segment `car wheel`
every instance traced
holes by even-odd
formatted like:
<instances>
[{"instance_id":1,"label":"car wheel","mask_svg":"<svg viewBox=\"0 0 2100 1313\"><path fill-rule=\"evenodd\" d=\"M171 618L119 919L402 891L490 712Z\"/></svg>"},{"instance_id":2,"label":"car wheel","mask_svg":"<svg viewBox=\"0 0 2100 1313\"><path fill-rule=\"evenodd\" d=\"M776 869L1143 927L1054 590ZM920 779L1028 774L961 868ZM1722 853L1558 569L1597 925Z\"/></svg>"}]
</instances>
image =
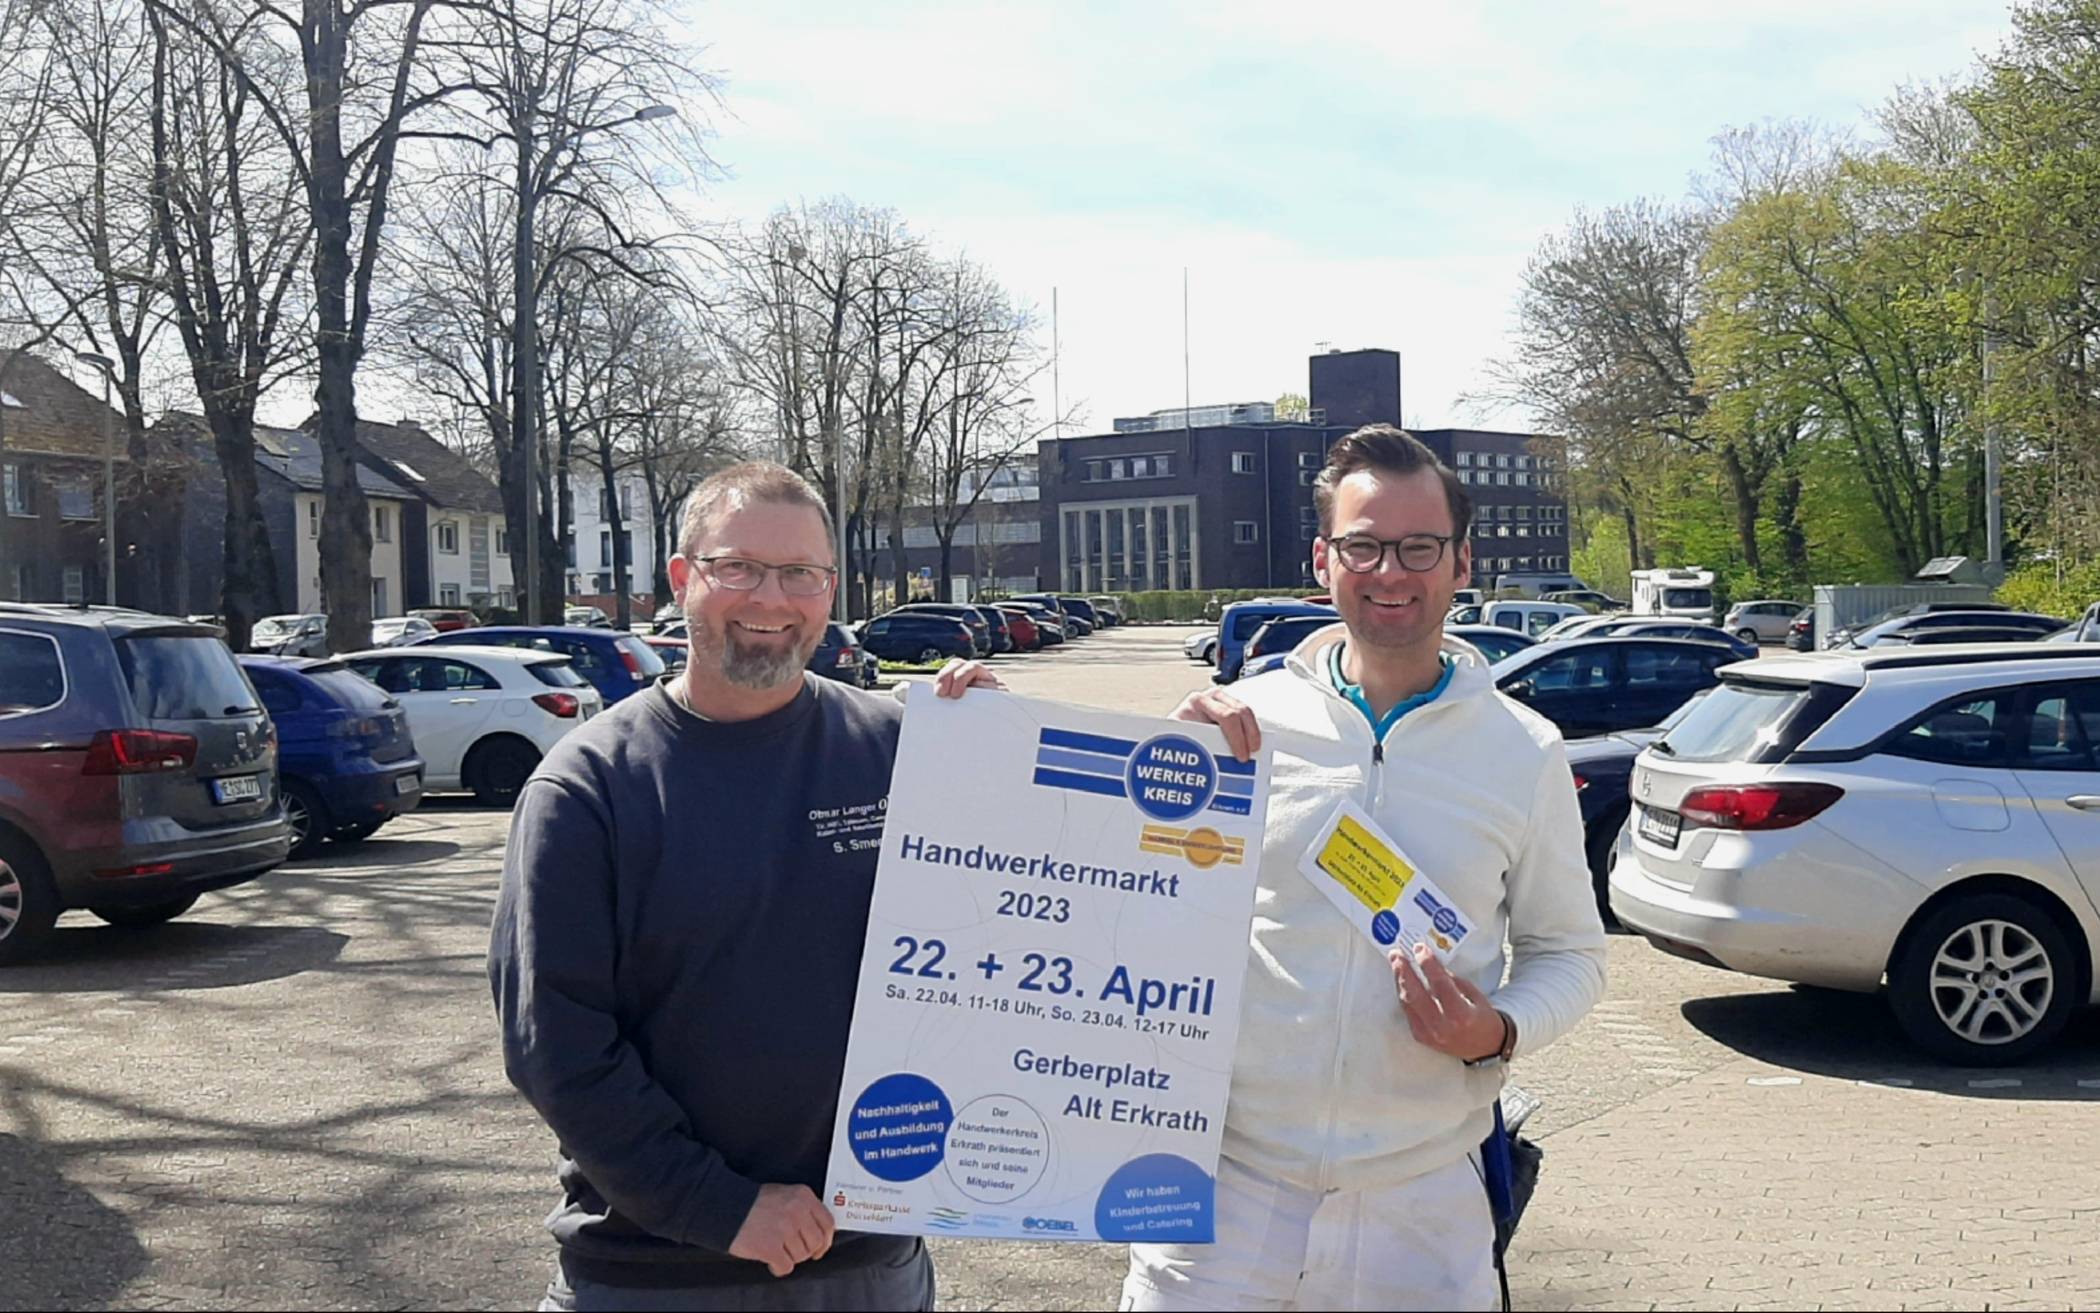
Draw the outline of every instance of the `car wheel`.
<instances>
[{"instance_id":1,"label":"car wheel","mask_svg":"<svg viewBox=\"0 0 2100 1313\"><path fill-rule=\"evenodd\" d=\"M1206 664L1216 667L1218 660L1217 644L1211 643L1204 648L1202 654L1202 659Z\"/></svg>"},{"instance_id":2,"label":"car wheel","mask_svg":"<svg viewBox=\"0 0 2100 1313\"><path fill-rule=\"evenodd\" d=\"M2066 1024L2079 994L2078 967L2069 941L2052 916L2033 902L2015 895L1992 893L1957 899L1938 909L1910 929L1889 973L1889 998L1897 1021L1911 1041L1941 1059L1962 1064L1995 1066L2017 1063L2054 1040Z\"/></svg>"},{"instance_id":3,"label":"car wheel","mask_svg":"<svg viewBox=\"0 0 2100 1313\"><path fill-rule=\"evenodd\" d=\"M89 908L95 915L110 925L127 928L142 928L160 925L181 915L192 907L198 899L197 893L153 904Z\"/></svg>"},{"instance_id":4,"label":"car wheel","mask_svg":"<svg viewBox=\"0 0 2100 1313\"><path fill-rule=\"evenodd\" d=\"M465 773L469 786L482 804L489 806L510 806L541 760L539 752L528 744L516 739L498 739L478 745L471 753Z\"/></svg>"},{"instance_id":5,"label":"car wheel","mask_svg":"<svg viewBox=\"0 0 2100 1313\"><path fill-rule=\"evenodd\" d=\"M60 911L56 890L41 854L25 839L15 834L0 835L0 966L13 965L34 953L49 933Z\"/></svg>"},{"instance_id":6,"label":"car wheel","mask_svg":"<svg viewBox=\"0 0 2100 1313\"><path fill-rule=\"evenodd\" d=\"M287 781L282 785L286 815L293 839L293 845L289 855L294 858L306 857L316 851L327 837L327 808L311 787L299 782Z\"/></svg>"},{"instance_id":7,"label":"car wheel","mask_svg":"<svg viewBox=\"0 0 2100 1313\"><path fill-rule=\"evenodd\" d=\"M1757 646L1760 640L1756 630L1746 628L1737 631L1737 637L1753 646Z\"/></svg>"},{"instance_id":8,"label":"car wheel","mask_svg":"<svg viewBox=\"0 0 2100 1313\"><path fill-rule=\"evenodd\" d=\"M936 664L942 660L943 654L939 649L929 646L920 651L917 657L918 664Z\"/></svg>"},{"instance_id":9,"label":"car wheel","mask_svg":"<svg viewBox=\"0 0 2100 1313\"><path fill-rule=\"evenodd\" d=\"M1585 841L1586 858L1592 876L1595 895L1602 920L1607 929L1618 925L1609 904L1609 877L1612 857L1619 834L1630 814L1630 806L1620 806L1602 815L1590 828Z\"/></svg>"}]
</instances>

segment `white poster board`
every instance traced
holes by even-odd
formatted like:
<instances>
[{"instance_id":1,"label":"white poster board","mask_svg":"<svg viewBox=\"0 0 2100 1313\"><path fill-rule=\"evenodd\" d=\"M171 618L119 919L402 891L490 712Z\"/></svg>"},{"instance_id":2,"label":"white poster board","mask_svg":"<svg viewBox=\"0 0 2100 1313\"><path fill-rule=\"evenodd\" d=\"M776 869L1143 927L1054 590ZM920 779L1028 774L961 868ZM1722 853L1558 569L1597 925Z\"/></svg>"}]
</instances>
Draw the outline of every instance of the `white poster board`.
<instances>
[{"instance_id":1,"label":"white poster board","mask_svg":"<svg viewBox=\"0 0 2100 1313\"><path fill-rule=\"evenodd\" d=\"M1269 771L1268 755L1240 764L1213 727L1121 716L980 690L946 701L922 684L911 688L891 791L824 1198L843 1229L1045 1240L1199 1243L1213 1240L1214 1183L1234 1049Z\"/></svg>"}]
</instances>

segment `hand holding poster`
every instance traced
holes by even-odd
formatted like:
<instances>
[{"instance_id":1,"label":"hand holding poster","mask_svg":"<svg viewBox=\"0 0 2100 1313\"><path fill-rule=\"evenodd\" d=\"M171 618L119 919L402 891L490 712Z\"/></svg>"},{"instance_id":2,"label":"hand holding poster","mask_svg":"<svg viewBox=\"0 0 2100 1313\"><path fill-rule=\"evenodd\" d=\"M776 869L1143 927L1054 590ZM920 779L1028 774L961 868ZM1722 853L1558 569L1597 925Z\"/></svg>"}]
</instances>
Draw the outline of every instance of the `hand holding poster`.
<instances>
[{"instance_id":1,"label":"hand holding poster","mask_svg":"<svg viewBox=\"0 0 2100 1313\"><path fill-rule=\"evenodd\" d=\"M1236 762L1213 727L1119 716L977 690L951 701L912 688L893 779L825 1197L844 1229L1066 1240L1211 1241L1215 1174L1237 1025L1268 772L1267 758Z\"/></svg>"}]
</instances>

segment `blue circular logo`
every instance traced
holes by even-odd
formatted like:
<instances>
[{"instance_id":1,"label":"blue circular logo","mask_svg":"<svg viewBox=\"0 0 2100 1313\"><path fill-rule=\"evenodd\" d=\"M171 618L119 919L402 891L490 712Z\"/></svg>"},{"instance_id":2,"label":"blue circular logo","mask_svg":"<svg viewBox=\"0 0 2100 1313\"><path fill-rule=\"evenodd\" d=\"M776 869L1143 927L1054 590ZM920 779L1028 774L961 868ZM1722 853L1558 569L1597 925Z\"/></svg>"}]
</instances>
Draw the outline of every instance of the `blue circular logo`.
<instances>
[{"instance_id":1,"label":"blue circular logo","mask_svg":"<svg viewBox=\"0 0 2100 1313\"><path fill-rule=\"evenodd\" d=\"M1130 1160L1112 1174L1096 1200L1095 1230L1100 1240L1166 1243L1214 1243L1215 1184L1212 1177L1196 1164L1175 1154L1157 1153Z\"/></svg>"},{"instance_id":2,"label":"blue circular logo","mask_svg":"<svg viewBox=\"0 0 2100 1313\"><path fill-rule=\"evenodd\" d=\"M1458 917L1452 908L1445 906L1437 909L1433 916L1433 924L1437 930L1447 936L1454 934L1458 927Z\"/></svg>"},{"instance_id":3,"label":"blue circular logo","mask_svg":"<svg viewBox=\"0 0 2100 1313\"><path fill-rule=\"evenodd\" d=\"M848 1127L849 1146L859 1163L882 1181L899 1182L913 1180L930 1173L941 1163L953 1113L949 1099L933 1081L911 1073L898 1073L881 1078L868 1086L854 1103Z\"/></svg>"},{"instance_id":4,"label":"blue circular logo","mask_svg":"<svg viewBox=\"0 0 2100 1313\"><path fill-rule=\"evenodd\" d=\"M1216 794L1218 771L1210 752L1190 738L1172 734L1155 737L1141 744L1132 755L1124 779L1130 796L1143 814L1160 821L1185 821L1203 810Z\"/></svg>"},{"instance_id":5,"label":"blue circular logo","mask_svg":"<svg viewBox=\"0 0 2100 1313\"><path fill-rule=\"evenodd\" d=\"M1372 918L1371 929L1374 938L1380 945L1390 945L1397 939L1400 927L1399 919L1390 909L1380 911Z\"/></svg>"}]
</instances>

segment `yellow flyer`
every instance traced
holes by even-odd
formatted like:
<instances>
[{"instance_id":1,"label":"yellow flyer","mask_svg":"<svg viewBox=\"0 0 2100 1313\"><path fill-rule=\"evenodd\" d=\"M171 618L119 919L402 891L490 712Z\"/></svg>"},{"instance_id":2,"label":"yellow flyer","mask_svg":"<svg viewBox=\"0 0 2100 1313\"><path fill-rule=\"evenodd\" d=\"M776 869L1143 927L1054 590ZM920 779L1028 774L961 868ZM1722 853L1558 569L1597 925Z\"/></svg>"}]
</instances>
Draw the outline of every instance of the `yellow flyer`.
<instances>
[{"instance_id":1,"label":"yellow flyer","mask_svg":"<svg viewBox=\"0 0 2100 1313\"><path fill-rule=\"evenodd\" d=\"M1427 942L1439 957L1446 960L1474 929L1469 919L1409 858L1360 806L1347 799L1341 801L1300 860L1300 869L1352 923L1381 948Z\"/></svg>"}]
</instances>

